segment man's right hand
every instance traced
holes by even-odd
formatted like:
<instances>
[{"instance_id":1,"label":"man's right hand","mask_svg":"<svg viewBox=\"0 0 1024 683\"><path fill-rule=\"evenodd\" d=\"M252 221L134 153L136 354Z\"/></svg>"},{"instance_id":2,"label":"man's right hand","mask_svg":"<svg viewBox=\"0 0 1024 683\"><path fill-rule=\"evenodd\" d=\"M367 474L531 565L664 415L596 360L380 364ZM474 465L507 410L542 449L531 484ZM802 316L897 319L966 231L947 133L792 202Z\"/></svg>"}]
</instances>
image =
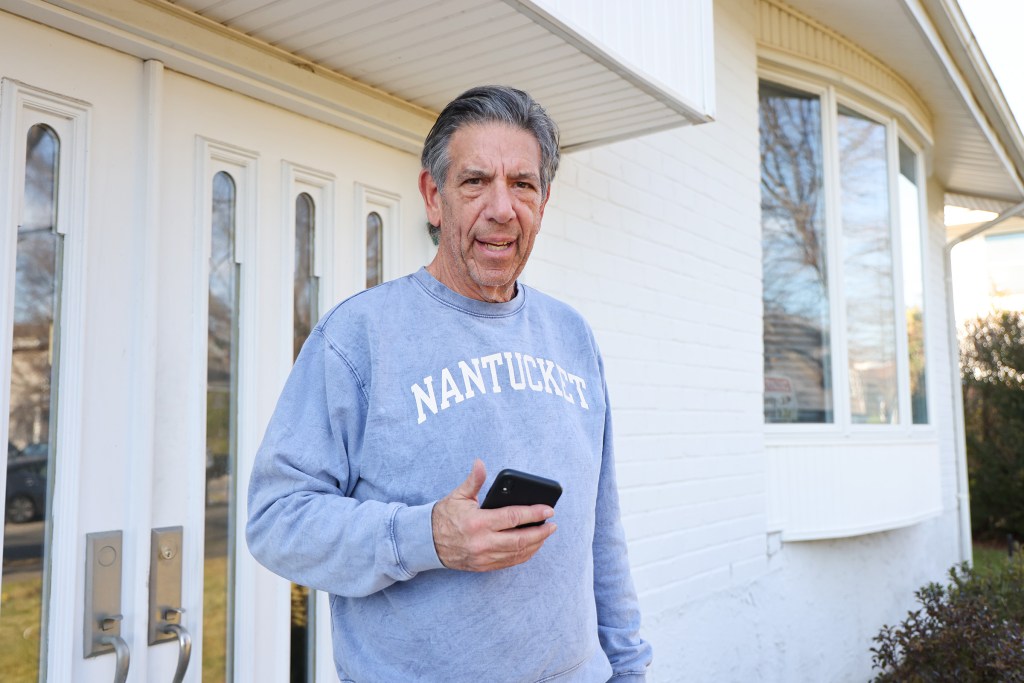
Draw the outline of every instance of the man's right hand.
<instances>
[{"instance_id":1,"label":"man's right hand","mask_svg":"<svg viewBox=\"0 0 1024 683\"><path fill-rule=\"evenodd\" d=\"M555 523L546 523L539 526L516 529L520 524L545 521L554 515L554 509L546 505L516 506L485 510L479 508L478 495L486 477L486 470L482 461L477 458L467 479L447 496L436 503L432 513L433 540L439 559L447 568L471 571L490 571L520 564L530 559L556 530Z\"/></svg>"}]
</instances>

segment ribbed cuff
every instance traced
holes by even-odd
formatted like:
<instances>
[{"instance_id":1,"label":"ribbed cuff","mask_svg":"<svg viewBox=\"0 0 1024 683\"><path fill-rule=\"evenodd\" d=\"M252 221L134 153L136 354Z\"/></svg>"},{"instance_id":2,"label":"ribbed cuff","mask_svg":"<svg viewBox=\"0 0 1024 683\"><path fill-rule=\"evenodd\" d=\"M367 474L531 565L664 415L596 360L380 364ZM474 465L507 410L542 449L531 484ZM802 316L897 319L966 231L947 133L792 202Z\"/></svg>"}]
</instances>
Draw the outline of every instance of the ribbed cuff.
<instances>
[{"instance_id":1,"label":"ribbed cuff","mask_svg":"<svg viewBox=\"0 0 1024 683\"><path fill-rule=\"evenodd\" d=\"M411 576L419 572L444 567L437 554L433 539L432 514L434 503L400 508L395 515L393 529L394 540L399 563Z\"/></svg>"}]
</instances>

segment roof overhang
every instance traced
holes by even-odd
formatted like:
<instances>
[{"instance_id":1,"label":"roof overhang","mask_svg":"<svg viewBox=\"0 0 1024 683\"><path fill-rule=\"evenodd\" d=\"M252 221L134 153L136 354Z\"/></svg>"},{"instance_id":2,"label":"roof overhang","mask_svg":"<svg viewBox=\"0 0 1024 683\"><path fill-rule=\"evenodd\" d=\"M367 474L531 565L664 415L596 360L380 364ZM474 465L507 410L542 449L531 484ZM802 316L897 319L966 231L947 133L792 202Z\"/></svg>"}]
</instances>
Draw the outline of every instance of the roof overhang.
<instances>
[{"instance_id":1,"label":"roof overhang","mask_svg":"<svg viewBox=\"0 0 1024 683\"><path fill-rule=\"evenodd\" d=\"M563 147L570 150L711 119L709 98L684 96L621 57L562 16L545 8L543 0L352 0L327 4L319 0L177 0L0 0L0 8L145 59L159 60L168 67L415 153L441 108L462 90L484 83L499 83L524 88L546 107L561 128ZM710 62L710 0L701 0L694 5L706 8L703 52Z\"/></svg>"},{"instance_id":2,"label":"roof overhang","mask_svg":"<svg viewBox=\"0 0 1024 683\"><path fill-rule=\"evenodd\" d=\"M1024 137L955 0L859 0L855 2L836 2L832 0L786 0L790 6L839 32L883 62L908 82L926 104L932 116L934 147L932 172L947 192L1015 203L1024 198Z\"/></svg>"}]
</instances>

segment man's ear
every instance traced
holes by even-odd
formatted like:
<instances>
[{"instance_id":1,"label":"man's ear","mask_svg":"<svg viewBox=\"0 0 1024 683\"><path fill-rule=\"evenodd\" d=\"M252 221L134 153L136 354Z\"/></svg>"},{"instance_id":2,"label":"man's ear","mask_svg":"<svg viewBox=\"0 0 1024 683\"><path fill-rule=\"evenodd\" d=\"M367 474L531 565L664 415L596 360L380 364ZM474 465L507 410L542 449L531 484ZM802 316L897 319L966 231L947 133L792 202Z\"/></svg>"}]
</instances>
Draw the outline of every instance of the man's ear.
<instances>
[{"instance_id":1,"label":"man's ear","mask_svg":"<svg viewBox=\"0 0 1024 683\"><path fill-rule=\"evenodd\" d=\"M440 190L431 175L427 169L422 169L419 176L419 189L423 198L428 221L435 226L440 226L442 213L441 206Z\"/></svg>"}]
</instances>

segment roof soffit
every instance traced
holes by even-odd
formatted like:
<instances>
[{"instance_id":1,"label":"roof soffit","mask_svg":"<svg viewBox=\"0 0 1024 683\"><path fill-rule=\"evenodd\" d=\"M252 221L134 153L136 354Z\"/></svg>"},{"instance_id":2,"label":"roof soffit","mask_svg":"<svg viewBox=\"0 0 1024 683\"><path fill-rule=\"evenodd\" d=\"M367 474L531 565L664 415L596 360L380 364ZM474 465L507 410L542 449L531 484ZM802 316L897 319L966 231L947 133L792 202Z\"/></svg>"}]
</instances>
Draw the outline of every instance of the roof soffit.
<instances>
[{"instance_id":1,"label":"roof soffit","mask_svg":"<svg viewBox=\"0 0 1024 683\"><path fill-rule=\"evenodd\" d=\"M147 59L159 59L172 68L408 150L417 151L437 112L456 94L479 83L507 83L530 91L561 125L563 148L572 149L707 120L709 102L688 99L634 67L543 6L543 0L182 0L1 0L4 9Z\"/></svg>"}]
</instances>

